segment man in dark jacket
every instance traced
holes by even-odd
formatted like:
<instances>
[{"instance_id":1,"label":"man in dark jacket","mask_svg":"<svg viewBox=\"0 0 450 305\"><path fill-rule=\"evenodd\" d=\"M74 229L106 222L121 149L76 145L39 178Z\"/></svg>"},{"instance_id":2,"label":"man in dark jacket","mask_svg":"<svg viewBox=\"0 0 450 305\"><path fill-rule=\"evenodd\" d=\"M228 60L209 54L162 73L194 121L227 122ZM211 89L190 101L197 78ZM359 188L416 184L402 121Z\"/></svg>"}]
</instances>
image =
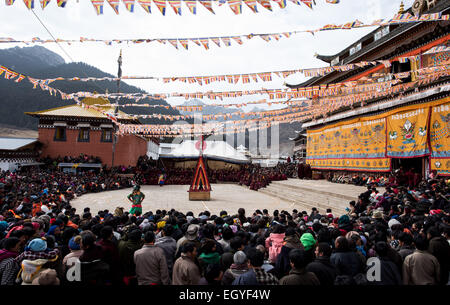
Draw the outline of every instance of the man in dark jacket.
<instances>
[{"instance_id":1,"label":"man in dark jacket","mask_svg":"<svg viewBox=\"0 0 450 305\"><path fill-rule=\"evenodd\" d=\"M292 268L288 275L283 277L280 281L280 285L320 285L319 280L314 273L306 271L305 267L306 267L308 261L304 250L294 249L289 254L290 263Z\"/></svg>"},{"instance_id":2,"label":"man in dark jacket","mask_svg":"<svg viewBox=\"0 0 450 305\"><path fill-rule=\"evenodd\" d=\"M228 269L233 264L234 260L234 254L238 251L243 251L245 247L245 244L241 237L238 236L234 237L230 240L230 251L224 253L221 257L221 264L224 270Z\"/></svg>"},{"instance_id":3,"label":"man in dark jacket","mask_svg":"<svg viewBox=\"0 0 450 305\"><path fill-rule=\"evenodd\" d=\"M398 237L399 243L399 248L398 252L404 261L407 256L413 253L415 249L412 244L413 240L413 239L412 235L404 232L401 232Z\"/></svg>"},{"instance_id":4,"label":"man in dark jacket","mask_svg":"<svg viewBox=\"0 0 450 305\"><path fill-rule=\"evenodd\" d=\"M140 229L135 229L127 233L127 240L120 240L118 248L120 261L124 274L124 283L129 284L131 280L135 278L136 274L136 267L134 261L134 254L137 250L141 249L143 244L142 239L142 233ZM134 282L137 284L137 281Z\"/></svg>"},{"instance_id":5,"label":"man in dark jacket","mask_svg":"<svg viewBox=\"0 0 450 305\"><path fill-rule=\"evenodd\" d=\"M122 266L120 262L118 249L116 245L112 240L113 236L113 228L110 226L104 226L100 231L100 235L101 239L96 244L101 247L103 254L103 259L110 267L111 275L115 283L120 282L122 277Z\"/></svg>"},{"instance_id":6,"label":"man in dark jacket","mask_svg":"<svg viewBox=\"0 0 450 305\"><path fill-rule=\"evenodd\" d=\"M282 278L284 276L288 274L291 268L290 264L289 255L290 251L294 249L304 249L299 237L293 228L288 228L285 233L285 237L284 239L285 243L282 247L280 253L277 258L275 266L275 273L278 278Z\"/></svg>"},{"instance_id":7,"label":"man in dark jacket","mask_svg":"<svg viewBox=\"0 0 450 305\"><path fill-rule=\"evenodd\" d=\"M402 283L401 274L398 268L394 262L389 259L388 254L389 245L385 242L381 241L375 244L375 250L377 254L380 261L381 272L380 275L380 281L374 281L370 283L377 285L401 285Z\"/></svg>"},{"instance_id":8,"label":"man in dark jacket","mask_svg":"<svg viewBox=\"0 0 450 305\"><path fill-rule=\"evenodd\" d=\"M320 285L329 286L333 285L336 277L336 267L330 262L330 258L332 250L328 243L322 242L317 245L315 250L316 258L314 261L307 265L306 271L314 273L317 277L319 279Z\"/></svg>"},{"instance_id":9,"label":"man in dark jacket","mask_svg":"<svg viewBox=\"0 0 450 305\"><path fill-rule=\"evenodd\" d=\"M332 264L336 266L337 275L353 277L358 274L364 272L365 266L362 260L356 252L351 250L348 241L345 237L341 236L335 240L335 252L331 255L330 260Z\"/></svg>"},{"instance_id":10,"label":"man in dark jacket","mask_svg":"<svg viewBox=\"0 0 450 305\"><path fill-rule=\"evenodd\" d=\"M437 258L440 266L440 276L439 285L446 285L449 279L450 257L450 246L446 239L440 234L439 229L435 227L430 227L427 232L427 238L429 241L428 252Z\"/></svg>"},{"instance_id":11,"label":"man in dark jacket","mask_svg":"<svg viewBox=\"0 0 450 305\"><path fill-rule=\"evenodd\" d=\"M172 236L172 234L174 230L173 226L169 224L166 224L161 232L162 233L162 237L156 239L155 246L162 248L164 252L166 259L167 266L169 271L169 275L171 278L173 268L174 260L176 252L177 244L176 246L176 241Z\"/></svg>"}]
</instances>

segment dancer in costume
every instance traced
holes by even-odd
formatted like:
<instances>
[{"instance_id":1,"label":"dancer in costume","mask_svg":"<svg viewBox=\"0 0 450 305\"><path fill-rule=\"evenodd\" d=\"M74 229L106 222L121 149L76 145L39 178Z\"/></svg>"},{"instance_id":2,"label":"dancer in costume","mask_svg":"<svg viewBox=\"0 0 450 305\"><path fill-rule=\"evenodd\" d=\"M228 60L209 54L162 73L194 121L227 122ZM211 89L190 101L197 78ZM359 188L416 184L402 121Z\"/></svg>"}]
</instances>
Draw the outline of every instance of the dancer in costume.
<instances>
[{"instance_id":1,"label":"dancer in costume","mask_svg":"<svg viewBox=\"0 0 450 305\"><path fill-rule=\"evenodd\" d=\"M158 183L161 188L164 184L165 180L165 174L163 173L159 175L158 182Z\"/></svg>"},{"instance_id":2,"label":"dancer in costume","mask_svg":"<svg viewBox=\"0 0 450 305\"><path fill-rule=\"evenodd\" d=\"M136 185L134 188L132 193L128 195L127 199L131 201L129 202L132 202L132 207L130 210L130 214L133 215L141 215L142 213L142 206L141 204L145 197L145 196L140 190L140 186Z\"/></svg>"}]
</instances>

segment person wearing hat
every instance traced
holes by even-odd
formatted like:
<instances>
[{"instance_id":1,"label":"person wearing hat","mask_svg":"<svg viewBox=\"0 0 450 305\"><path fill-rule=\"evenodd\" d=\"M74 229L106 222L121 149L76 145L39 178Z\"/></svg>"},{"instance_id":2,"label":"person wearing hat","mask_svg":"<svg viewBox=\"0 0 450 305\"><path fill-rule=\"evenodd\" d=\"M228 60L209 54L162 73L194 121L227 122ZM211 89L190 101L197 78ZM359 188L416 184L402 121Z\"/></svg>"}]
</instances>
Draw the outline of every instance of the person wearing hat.
<instances>
[{"instance_id":1,"label":"person wearing hat","mask_svg":"<svg viewBox=\"0 0 450 305\"><path fill-rule=\"evenodd\" d=\"M238 251L234 254L233 258L233 262L234 262L225 272L222 279L222 285L231 285L234 280L241 275L247 272L248 271L247 258L246 254L242 251Z\"/></svg>"},{"instance_id":2,"label":"person wearing hat","mask_svg":"<svg viewBox=\"0 0 450 305\"><path fill-rule=\"evenodd\" d=\"M142 214L142 202L145 198L145 196L140 190L140 186L137 184L134 188L132 193L128 195L128 199L132 204L132 208L131 208L129 213L132 215L138 216Z\"/></svg>"},{"instance_id":3,"label":"person wearing hat","mask_svg":"<svg viewBox=\"0 0 450 305\"><path fill-rule=\"evenodd\" d=\"M63 262L64 269L67 270L74 265L73 259L77 259L83 254L83 250L81 248L81 237L82 236L78 235L73 237L69 240L69 241L68 245L71 252L64 257Z\"/></svg>"},{"instance_id":4,"label":"person wearing hat","mask_svg":"<svg viewBox=\"0 0 450 305\"><path fill-rule=\"evenodd\" d=\"M176 257L179 257L181 253L180 250L181 250L183 245L188 242L193 242L196 244L196 248L199 249L201 245L199 240L198 237L199 227L201 227L197 224L190 224L188 227L186 232L184 236L177 241L177 244Z\"/></svg>"},{"instance_id":5,"label":"person wearing hat","mask_svg":"<svg viewBox=\"0 0 450 305\"><path fill-rule=\"evenodd\" d=\"M47 248L47 243L45 239L39 238L34 238L25 249L26 251L17 258L16 259L17 262L21 262L21 269L19 273L22 280L22 285L31 285L34 279L38 278L41 272L45 270L44 266L47 262L51 261L55 261L58 257L56 254L54 257L48 256L48 252L45 252Z\"/></svg>"}]
</instances>

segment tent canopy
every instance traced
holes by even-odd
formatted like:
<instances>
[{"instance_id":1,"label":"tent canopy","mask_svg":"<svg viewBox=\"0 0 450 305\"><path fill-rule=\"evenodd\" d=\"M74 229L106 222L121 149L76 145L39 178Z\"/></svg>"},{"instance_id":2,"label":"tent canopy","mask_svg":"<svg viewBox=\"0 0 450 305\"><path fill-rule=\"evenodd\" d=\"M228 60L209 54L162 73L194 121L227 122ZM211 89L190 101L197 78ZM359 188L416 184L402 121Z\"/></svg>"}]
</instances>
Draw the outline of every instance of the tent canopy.
<instances>
[{"instance_id":1,"label":"tent canopy","mask_svg":"<svg viewBox=\"0 0 450 305\"><path fill-rule=\"evenodd\" d=\"M225 141L205 141L206 148L203 152L203 156L209 159L219 160L228 162L237 163L250 163L249 159L242 153L235 149ZM160 158L199 158L200 152L196 147L196 143L199 141L189 140L185 140L180 144L174 145L170 151L160 154Z\"/></svg>"}]
</instances>

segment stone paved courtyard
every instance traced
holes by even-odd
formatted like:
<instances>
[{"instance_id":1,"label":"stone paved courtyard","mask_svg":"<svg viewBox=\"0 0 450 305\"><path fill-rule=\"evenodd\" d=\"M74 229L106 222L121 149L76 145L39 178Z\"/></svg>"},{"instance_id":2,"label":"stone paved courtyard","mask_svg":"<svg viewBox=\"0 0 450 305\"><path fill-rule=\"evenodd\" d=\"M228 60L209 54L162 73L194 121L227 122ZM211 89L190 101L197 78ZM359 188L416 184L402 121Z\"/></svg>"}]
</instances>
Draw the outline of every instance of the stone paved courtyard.
<instances>
[{"instance_id":1,"label":"stone paved courtyard","mask_svg":"<svg viewBox=\"0 0 450 305\"><path fill-rule=\"evenodd\" d=\"M164 209L169 210L173 208L184 212L191 211L196 215L200 212L207 210L214 214L218 215L221 210L225 210L229 213L237 213L238 208L244 207L248 213L252 213L255 209L268 209L270 214L275 209L282 210L284 209L290 211L295 208L299 210L304 208L290 201L286 201L263 193L259 191L252 191L247 188L234 184L212 184L211 201L188 201L188 185L167 185L162 187L150 185L145 185L140 188L146 196L143 205L143 211L154 211L157 209ZM96 213L100 210L109 209L112 213L116 207L123 207L127 212L131 207L131 203L126 199L127 195L131 193L132 188L119 190L87 194L75 199L71 202L72 206L76 208L78 213L82 212L83 208L87 207L91 207L91 212ZM304 181L296 179L289 179L288 181L278 182L305 187L319 188L328 192L335 192L348 195L354 194L355 198L366 188L339 184L330 183L325 181ZM347 198L342 200L342 206L346 207L349 202Z\"/></svg>"},{"instance_id":2,"label":"stone paved courtyard","mask_svg":"<svg viewBox=\"0 0 450 305\"><path fill-rule=\"evenodd\" d=\"M157 209L164 209L169 210L173 208L182 212L192 211L196 215L200 212L207 210L214 214L218 214L222 210L226 210L230 213L236 213L238 208L243 207L249 212L258 209L262 209L266 208L271 211L278 209L287 209L291 210L291 204L261 193L256 191L252 191L236 184L212 184L211 201L188 201L188 192L189 186L185 185L167 185L162 187L151 185L144 185L140 187L146 197L143 202L143 211L154 211ZM132 188L119 190L96 193L86 194L71 201L72 206L76 208L78 212L82 211L84 207L90 207L92 212L96 213L100 210L108 209L113 212L116 207L123 207L128 211L131 207L131 203L126 199L127 195L131 193Z\"/></svg>"}]
</instances>

